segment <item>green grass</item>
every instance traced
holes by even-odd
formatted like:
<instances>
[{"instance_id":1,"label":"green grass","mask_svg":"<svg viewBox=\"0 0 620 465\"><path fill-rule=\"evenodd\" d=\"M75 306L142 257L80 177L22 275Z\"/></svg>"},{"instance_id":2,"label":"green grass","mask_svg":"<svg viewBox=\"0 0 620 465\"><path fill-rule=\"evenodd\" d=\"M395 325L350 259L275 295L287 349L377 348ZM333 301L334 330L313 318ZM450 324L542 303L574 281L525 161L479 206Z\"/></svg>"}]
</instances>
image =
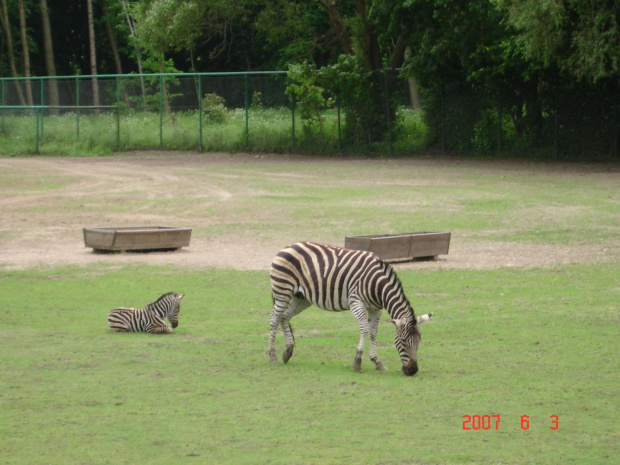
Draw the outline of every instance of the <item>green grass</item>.
<instances>
[{"instance_id":1,"label":"green grass","mask_svg":"<svg viewBox=\"0 0 620 465\"><path fill-rule=\"evenodd\" d=\"M351 167L352 176L347 175L350 162L327 164L322 170L319 163L299 163L294 171L299 177L278 177L275 184L272 177L264 174L264 166L246 167L226 174L242 175L246 186L260 193L244 202L243 207L250 205L255 211L269 209L280 212L276 223L268 216L252 225L279 234L284 230L293 237L306 237L307 231L319 230L328 237L340 238L346 235L376 234L380 231L390 232L448 230L460 237L531 244L571 245L603 243L618 234L618 208L620 196L611 183L612 175L568 173L564 176L548 176L537 182L490 169L480 170L476 166L452 167L440 165L415 169L406 161L391 161ZM213 171L205 171L202 175L213 176ZM277 174L278 165L269 168ZM314 211L308 216L309 205ZM229 213L231 204L224 206Z\"/></svg>"},{"instance_id":2,"label":"green grass","mask_svg":"<svg viewBox=\"0 0 620 465\"><path fill-rule=\"evenodd\" d=\"M380 354L390 370L377 373L366 358L359 374L350 369L358 337L357 323L349 313L333 314L311 308L296 318L297 350L288 365L270 366L266 353L270 302L267 273L214 269L197 270L140 266L115 267L100 265L5 272L0 273L0 304L5 313L0 323L2 366L0 373L1 447L3 464L81 463L96 464L270 463L363 464L610 464L620 452L618 437L618 302L620 298L620 266L611 264L523 270L510 268L488 271L401 271L400 276L417 313L435 312L434 318L424 326L419 356L420 371L413 379L401 375L391 326L385 318L379 329ZM178 329L170 336L113 333L107 329L106 314L114 306L141 306L170 290L185 293ZM499 430L463 431L463 415L501 415ZM520 429L521 415L529 415L530 430ZM553 432L550 414L559 416L559 429ZM283 348L283 337L278 334L278 354Z\"/></svg>"},{"instance_id":3,"label":"green grass","mask_svg":"<svg viewBox=\"0 0 620 465\"><path fill-rule=\"evenodd\" d=\"M205 214L213 221L194 230L194 238L288 242L305 237L337 243L345 235L446 229L453 233L451 251L475 242L514 242L535 247L610 247L610 253L579 263L525 269L509 267L479 271L412 264L396 268L417 314L434 312L434 318L422 327L423 338L419 352L420 372L411 379L402 375L393 341L393 329L385 314L379 330L379 353L390 371L376 372L366 357L360 374L350 368L359 336L356 321L349 313L334 314L310 308L292 322L298 336L295 354L288 365L270 366L266 352L270 298L267 272L106 264L12 271L0 264L0 357L0 464L151 464L220 463L249 464L600 464L613 463L620 452L620 431L618 427L620 264L617 259L618 205L617 173L607 173L604 166L547 165L411 160L280 160L270 155L265 161L247 157L222 163L202 159L191 166L178 165L165 172L178 180L157 182L155 190L179 195L150 197L132 187L94 197L80 175L31 175L25 168L7 164L0 179L9 223L0 233L8 245L19 238L19 216L38 211L52 215L79 208L102 217L143 212L188 223ZM168 291L185 292L178 329L170 336L113 333L107 328L106 313L116 306L142 306ZM499 429L463 431L463 415L501 415ZM231 193L223 201L203 186ZM551 415L559 416L559 430L551 430ZM530 429L521 429L521 416L529 415ZM17 208L9 200L33 197ZM281 333L277 340L278 356L285 347Z\"/></svg>"},{"instance_id":4,"label":"green grass","mask_svg":"<svg viewBox=\"0 0 620 465\"><path fill-rule=\"evenodd\" d=\"M161 118L157 112L134 112L121 115L118 121L115 115L108 113L98 115L88 114L82 109L83 114L43 115L40 120L38 148L40 154L86 155L103 155L118 151L145 149L194 150L200 148L200 124L197 111L175 112L172 116L166 115ZM246 139L246 113L244 109L229 109L223 122L214 123L202 118L202 142L204 151L238 152L248 150L259 152L337 153L348 149L344 140L339 141L337 111L327 110L324 115L324 129L322 134L315 128L306 127L298 114L295 119L295 139L293 139L293 126L291 110L284 108L253 108L248 111ZM0 154L11 155L34 153L37 147L35 114L19 113L4 113L0 118ZM393 144L393 151L403 153L424 148L427 130L422 120L422 114L409 109L402 108L398 111ZM386 142L373 147L378 153L390 153ZM369 148L359 147L351 149L367 152ZM344 132L344 115L341 122Z\"/></svg>"}]
</instances>

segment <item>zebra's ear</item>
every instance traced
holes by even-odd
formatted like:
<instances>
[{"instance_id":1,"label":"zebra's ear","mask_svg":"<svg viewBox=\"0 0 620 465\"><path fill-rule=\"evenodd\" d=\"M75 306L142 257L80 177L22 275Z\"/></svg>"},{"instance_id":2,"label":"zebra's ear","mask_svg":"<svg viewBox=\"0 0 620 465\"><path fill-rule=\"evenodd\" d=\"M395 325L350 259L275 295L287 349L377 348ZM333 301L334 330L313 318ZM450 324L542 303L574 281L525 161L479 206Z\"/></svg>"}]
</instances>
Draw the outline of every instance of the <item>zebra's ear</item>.
<instances>
[{"instance_id":1,"label":"zebra's ear","mask_svg":"<svg viewBox=\"0 0 620 465\"><path fill-rule=\"evenodd\" d=\"M181 301L183 299L184 295L183 294L181 295L177 295L176 298L177 301Z\"/></svg>"},{"instance_id":2,"label":"zebra's ear","mask_svg":"<svg viewBox=\"0 0 620 465\"><path fill-rule=\"evenodd\" d=\"M405 320L401 319L391 319L390 321L394 324L396 328L400 328L401 327L405 324Z\"/></svg>"},{"instance_id":3,"label":"zebra's ear","mask_svg":"<svg viewBox=\"0 0 620 465\"><path fill-rule=\"evenodd\" d=\"M429 313L431 314L425 314L418 317L417 318L417 324L419 324L423 323L427 321L432 317L433 313Z\"/></svg>"}]
</instances>

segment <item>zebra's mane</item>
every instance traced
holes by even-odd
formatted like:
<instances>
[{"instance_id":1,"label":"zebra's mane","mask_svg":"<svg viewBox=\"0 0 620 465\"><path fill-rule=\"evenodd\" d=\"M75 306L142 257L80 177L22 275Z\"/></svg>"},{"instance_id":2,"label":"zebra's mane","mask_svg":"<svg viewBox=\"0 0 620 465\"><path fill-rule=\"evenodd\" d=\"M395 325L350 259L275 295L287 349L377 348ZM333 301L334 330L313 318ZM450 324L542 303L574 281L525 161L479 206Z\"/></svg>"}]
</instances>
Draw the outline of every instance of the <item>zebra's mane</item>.
<instances>
[{"instance_id":1,"label":"zebra's mane","mask_svg":"<svg viewBox=\"0 0 620 465\"><path fill-rule=\"evenodd\" d=\"M148 310L152 310L156 305L167 297L175 294L174 292L170 292L165 294L164 294L154 301L148 304L146 307Z\"/></svg>"},{"instance_id":2,"label":"zebra's mane","mask_svg":"<svg viewBox=\"0 0 620 465\"><path fill-rule=\"evenodd\" d=\"M392 280L393 278L394 286L399 290L402 297L402 300L411 311L411 315L414 326L416 323L415 313L412 306L409 301L404 291L404 288L397 274L391 265L377 257L377 259L386 275Z\"/></svg>"}]
</instances>

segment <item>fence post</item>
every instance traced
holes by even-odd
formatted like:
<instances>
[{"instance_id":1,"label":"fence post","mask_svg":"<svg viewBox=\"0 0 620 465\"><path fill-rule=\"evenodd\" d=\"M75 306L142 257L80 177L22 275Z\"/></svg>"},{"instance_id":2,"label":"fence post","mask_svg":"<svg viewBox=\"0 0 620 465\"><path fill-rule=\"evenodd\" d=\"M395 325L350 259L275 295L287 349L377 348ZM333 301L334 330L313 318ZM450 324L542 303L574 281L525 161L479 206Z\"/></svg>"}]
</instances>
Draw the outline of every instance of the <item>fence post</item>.
<instances>
[{"instance_id":1,"label":"fence post","mask_svg":"<svg viewBox=\"0 0 620 465\"><path fill-rule=\"evenodd\" d=\"M341 126L341 109L340 98L338 94L337 99L337 113L338 133L338 139L339 151L342 152L342 147Z\"/></svg>"},{"instance_id":2,"label":"fence post","mask_svg":"<svg viewBox=\"0 0 620 465\"><path fill-rule=\"evenodd\" d=\"M442 153L445 153L445 88L442 84L441 93L441 104L440 102L441 109L440 114L441 112L441 141Z\"/></svg>"},{"instance_id":3,"label":"fence post","mask_svg":"<svg viewBox=\"0 0 620 465\"><path fill-rule=\"evenodd\" d=\"M40 127L39 121L40 117L41 107L35 107L35 154L39 154L39 125Z\"/></svg>"},{"instance_id":4,"label":"fence post","mask_svg":"<svg viewBox=\"0 0 620 465\"><path fill-rule=\"evenodd\" d=\"M555 108L554 115L554 155L557 160L559 156L559 133L558 110L558 91L556 87L555 92L555 100L554 104Z\"/></svg>"},{"instance_id":5,"label":"fence post","mask_svg":"<svg viewBox=\"0 0 620 465\"><path fill-rule=\"evenodd\" d=\"M384 68L383 72L384 76L385 97L386 119L387 119L388 131L389 154L391 157L393 153L392 140L391 116L390 114L391 110L390 105L390 96L388 78L387 74L389 70Z\"/></svg>"},{"instance_id":6,"label":"fence post","mask_svg":"<svg viewBox=\"0 0 620 465\"><path fill-rule=\"evenodd\" d=\"M76 84L76 97L75 95L76 101L76 114L76 140L79 141L80 135L80 111L79 107L80 103L80 95L79 91L80 81L79 77L76 76L75 80Z\"/></svg>"},{"instance_id":7,"label":"fence post","mask_svg":"<svg viewBox=\"0 0 620 465\"><path fill-rule=\"evenodd\" d=\"M502 151L502 140L503 134L502 132L503 126L502 122L503 118L503 109L501 99L499 95L498 98L498 155L501 155Z\"/></svg>"},{"instance_id":8,"label":"fence post","mask_svg":"<svg viewBox=\"0 0 620 465\"><path fill-rule=\"evenodd\" d=\"M116 105L115 111L116 113L116 149L118 150L120 147L120 104L121 88L121 84L120 77L117 75L115 78Z\"/></svg>"},{"instance_id":9,"label":"fence post","mask_svg":"<svg viewBox=\"0 0 620 465\"><path fill-rule=\"evenodd\" d=\"M244 75L244 95L245 117L245 142L246 150L250 151L249 150L249 94L248 96L249 88L249 79L247 71Z\"/></svg>"},{"instance_id":10,"label":"fence post","mask_svg":"<svg viewBox=\"0 0 620 465\"><path fill-rule=\"evenodd\" d=\"M202 121L203 120L202 113L203 113L202 108L202 75L198 75L198 107L199 129L199 147L200 153L204 152L203 138Z\"/></svg>"},{"instance_id":11,"label":"fence post","mask_svg":"<svg viewBox=\"0 0 620 465\"><path fill-rule=\"evenodd\" d=\"M6 81L2 80L0 86L1 97L0 100L0 105L4 106L6 105L5 96L5 82ZM5 109L3 108L0 114L1 114L1 126L2 131L4 131L5 125Z\"/></svg>"},{"instance_id":12,"label":"fence post","mask_svg":"<svg viewBox=\"0 0 620 465\"><path fill-rule=\"evenodd\" d=\"M613 115L614 122L612 134L613 140L612 142L613 158L617 160L618 158L618 140L619 118L620 96L620 85L616 80L615 87L615 92Z\"/></svg>"},{"instance_id":13,"label":"fence post","mask_svg":"<svg viewBox=\"0 0 620 465\"><path fill-rule=\"evenodd\" d=\"M159 146L160 150L163 146L163 94L164 78L161 73L159 76L159 113L160 119L159 117L160 122L159 127L159 139L160 137Z\"/></svg>"},{"instance_id":14,"label":"fence post","mask_svg":"<svg viewBox=\"0 0 620 465\"><path fill-rule=\"evenodd\" d=\"M295 114L296 100L295 95L293 92L291 97L292 101L292 150L294 153L296 144L295 133Z\"/></svg>"},{"instance_id":15,"label":"fence post","mask_svg":"<svg viewBox=\"0 0 620 465\"><path fill-rule=\"evenodd\" d=\"M44 86L45 80L41 78L40 85L40 104L41 106L45 105L45 84ZM43 133L44 129L43 125L43 121L41 121L40 124L37 121L37 127L41 134ZM37 141L37 154L38 152L38 139ZM39 135L39 133L37 133L37 138Z\"/></svg>"}]
</instances>

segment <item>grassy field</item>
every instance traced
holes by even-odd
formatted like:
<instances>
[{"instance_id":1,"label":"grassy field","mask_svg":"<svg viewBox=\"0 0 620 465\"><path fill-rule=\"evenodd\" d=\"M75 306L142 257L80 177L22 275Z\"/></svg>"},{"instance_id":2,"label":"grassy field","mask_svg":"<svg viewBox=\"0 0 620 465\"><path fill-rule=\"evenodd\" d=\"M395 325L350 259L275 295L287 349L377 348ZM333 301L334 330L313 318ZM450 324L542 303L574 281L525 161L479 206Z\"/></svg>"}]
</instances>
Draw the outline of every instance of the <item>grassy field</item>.
<instances>
[{"instance_id":1,"label":"grassy field","mask_svg":"<svg viewBox=\"0 0 620 465\"><path fill-rule=\"evenodd\" d=\"M379 330L379 353L390 371L378 373L366 357L360 374L350 369L358 339L357 323L350 313L333 314L310 308L292 322L298 336L296 353L287 365L270 366L266 352L270 303L268 270L244 271L228 268L95 262L80 266L41 266L15 270L0 265L0 352L3 358L0 373L0 464L285 464L612 464L620 454L619 387L620 262L614 258L601 262L588 261L532 267L509 266L472 269L410 264L396 266L417 314L434 312L434 318L422 327L423 337L418 354L420 370L413 378L402 376L391 324L384 317ZM564 176L553 176L548 166L534 175L511 171L509 183L497 170L457 163L419 170L412 186L404 169L380 162L356 173L354 179L339 183L328 162L282 163L268 168L282 182L269 185L262 167L240 165L227 169L209 166L191 171L190 180L212 174L225 178L232 193L248 191L246 202L211 205L213 217L225 208L235 210L230 230L248 228L262 241L291 230L306 237L332 237L354 227L355 219L344 217L355 206L359 221L372 222L371 200L381 207L381 225L391 232L410 227L404 217L431 230L452 223L454 232L474 240L546 246L582 246L617 240L618 191L609 175L602 186L593 173L585 175L576 167ZM116 306L143 306L168 290L184 293L178 329L170 336L113 333L107 328L106 313ZM5 191L57 195L59 178L39 179L19 171L23 184L0 179ZM261 218L240 223L245 211L259 211L264 201L289 219L270 230ZM158 203L163 215L187 203L189 215L199 215L200 207L189 188L187 196ZM489 427L466 430L468 416L492 417ZM295 184L293 175L301 170L306 179L315 176L319 182ZM278 355L285 348L281 334L277 338ZM108 214L123 206L109 201ZM137 191L135 208L145 208ZM383 171L389 171L390 184L384 184ZM84 208L99 208L81 198ZM343 218L344 226L328 218ZM74 209L63 203L59 210Z\"/></svg>"},{"instance_id":2,"label":"grassy field","mask_svg":"<svg viewBox=\"0 0 620 465\"><path fill-rule=\"evenodd\" d=\"M0 425L3 463L240 463L365 463L369 464L546 463L612 463L618 452L618 265L527 270L408 272L400 275L419 311L434 310L436 320L426 324L419 354L420 371L412 380L401 375L391 325L384 320L380 330L380 352L390 371L376 372L367 359L362 374L350 370L357 338L356 322L348 313L333 315L311 309L297 319L298 349L290 364L273 367L266 362L267 320L270 305L266 273L211 269L193 272L174 268L92 267L2 273L0 302L5 311L2 324L3 369L0 375L3 420ZM105 322L107 310L117 305L119 293L129 297L127 305L143 306L162 289L187 293L176 333L169 337L110 333ZM464 430L464 415L500 415L500 423L487 430ZM521 429L521 416L529 415L529 430ZM559 428L553 431L551 414L559 417Z\"/></svg>"}]
</instances>

